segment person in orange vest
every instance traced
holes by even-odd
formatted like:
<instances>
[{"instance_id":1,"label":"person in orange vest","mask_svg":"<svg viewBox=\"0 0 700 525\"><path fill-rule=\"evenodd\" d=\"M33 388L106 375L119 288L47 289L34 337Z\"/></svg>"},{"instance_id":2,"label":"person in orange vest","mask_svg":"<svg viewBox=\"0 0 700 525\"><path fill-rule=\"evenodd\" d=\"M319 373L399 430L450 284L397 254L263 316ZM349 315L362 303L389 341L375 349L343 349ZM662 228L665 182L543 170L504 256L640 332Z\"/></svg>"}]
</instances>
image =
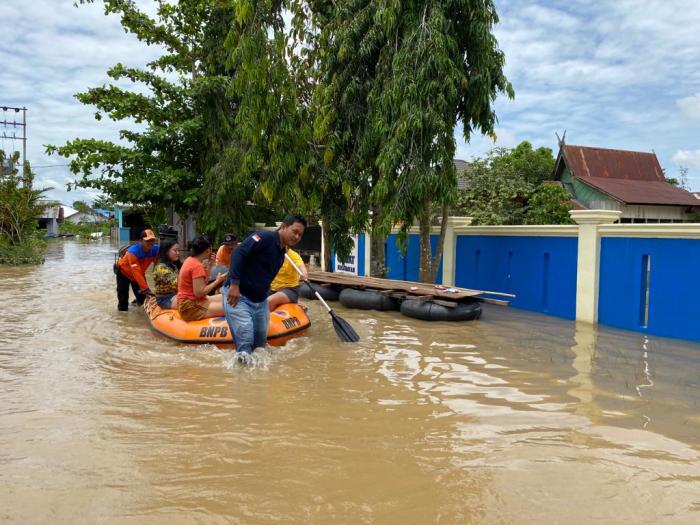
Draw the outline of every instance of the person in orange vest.
<instances>
[{"instance_id":1,"label":"person in orange vest","mask_svg":"<svg viewBox=\"0 0 700 525\"><path fill-rule=\"evenodd\" d=\"M224 265L228 269L230 265L231 253L239 244L236 239L235 235L229 233L224 235L222 243L218 250L216 254L215 265Z\"/></svg>"},{"instance_id":2,"label":"person in orange vest","mask_svg":"<svg viewBox=\"0 0 700 525\"><path fill-rule=\"evenodd\" d=\"M145 273L149 265L155 262L158 255L159 248L154 232L150 229L146 229L141 233L140 242L131 246L118 261L115 269L117 284L118 311L128 311L129 287L130 285L135 295L137 304L142 305L147 295L152 294L145 277Z\"/></svg>"}]
</instances>

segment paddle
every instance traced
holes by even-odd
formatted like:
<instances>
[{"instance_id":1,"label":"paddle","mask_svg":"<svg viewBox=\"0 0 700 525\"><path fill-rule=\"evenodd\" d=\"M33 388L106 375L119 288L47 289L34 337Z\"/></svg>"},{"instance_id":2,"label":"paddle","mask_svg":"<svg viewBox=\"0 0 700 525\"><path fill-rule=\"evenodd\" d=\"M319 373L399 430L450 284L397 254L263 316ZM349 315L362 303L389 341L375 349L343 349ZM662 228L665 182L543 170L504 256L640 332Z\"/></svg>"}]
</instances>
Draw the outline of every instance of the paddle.
<instances>
[{"instance_id":1,"label":"paddle","mask_svg":"<svg viewBox=\"0 0 700 525\"><path fill-rule=\"evenodd\" d=\"M309 281L305 278L301 271L287 254L285 254L285 258L297 272L304 282L325 307L327 311L331 316L334 328L339 338L342 342L357 342L360 340L359 336L349 323L340 317L330 308L326 302L314 288Z\"/></svg>"}]
</instances>

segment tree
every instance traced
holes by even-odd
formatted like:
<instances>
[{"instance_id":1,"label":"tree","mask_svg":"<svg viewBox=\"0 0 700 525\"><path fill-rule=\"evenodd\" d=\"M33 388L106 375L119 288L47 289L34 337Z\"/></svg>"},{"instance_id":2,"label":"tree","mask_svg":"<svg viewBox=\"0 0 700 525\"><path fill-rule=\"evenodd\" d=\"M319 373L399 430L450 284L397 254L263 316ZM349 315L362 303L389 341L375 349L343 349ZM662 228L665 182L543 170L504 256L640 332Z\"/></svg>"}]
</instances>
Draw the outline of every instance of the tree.
<instances>
[{"instance_id":1,"label":"tree","mask_svg":"<svg viewBox=\"0 0 700 525\"><path fill-rule=\"evenodd\" d=\"M514 148L493 160L495 170L502 167L517 175L526 181L536 186L547 180L551 180L553 175L555 160L551 148L541 147L533 151L531 143L527 141L523 141Z\"/></svg>"},{"instance_id":2,"label":"tree","mask_svg":"<svg viewBox=\"0 0 700 525\"><path fill-rule=\"evenodd\" d=\"M563 187L557 184L542 184L535 191L529 199L527 211L525 215L525 224L573 224L574 222L570 217L568 212L572 208L569 194Z\"/></svg>"},{"instance_id":3,"label":"tree","mask_svg":"<svg viewBox=\"0 0 700 525\"><path fill-rule=\"evenodd\" d=\"M72 204L72 208L73 208L79 212L84 214L88 214L89 215L94 214L94 210L88 205L85 202L81 201L74 201Z\"/></svg>"},{"instance_id":4,"label":"tree","mask_svg":"<svg viewBox=\"0 0 700 525\"><path fill-rule=\"evenodd\" d=\"M230 76L222 43L235 16L231 3L208 0L182 0L175 4L159 2L157 19L151 18L138 9L132 0L104 0L105 14L120 15L122 26L145 44L162 46L164 53L144 69L132 68L119 63L107 72L114 81L128 80L135 85L132 91L113 85L92 88L75 96L81 103L97 107L95 118L99 121L105 116L115 121L131 120L146 127L141 131L122 129L119 142L78 138L59 147L47 146L47 152L71 158L71 170L80 177L73 185L98 189L117 202L146 206L156 209L171 207L179 213L202 212L208 172L216 169L222 157L223 145L231 142L230 126L236 112L237 98L229 94ZM230 207L218 210L221 224L236 225L240 231L247 225L245 199L232 193ZM81 5L95 0L80 0Z\"/></svg>"},{"instance_id":5,"label":"tree","mask_svg":"<svg viewBox=\"0 0 700 525\"><path fill-rule=\"evenodd\" d=\"M145 132L121 131L122 144L79 138L59 148L49 147L49 151L72 158L72 170L81 176L76 185L100 189L119 203L145 205L159 209L170 207L182 214L195 213L199 230L218 235L230 230L243 235L254 220L255 207L285 211L298 207L312 182L308 178L310 122L300 107L299 77L293 76L288 59L295 43L289 43L282 15L284 8L301 2L234 0L182 0L176 3L158 2L157 18L152 19L139 10L132 0L103 0L106 14L118 14L125 29L148 45L156 44L165 48L165 53L142 70L117 65L108 72L116 80L126 79L146 86L149 94L124 90L116 86L94 88L76 96L83 103L98 106L98 121L104 113L114 120L131 119L146 126Z\"/></svg>"},{"instance_id":6,"label":"tree","mask_svg":"<svg viewBox=\"0 0 700 525\"><path fill-rule=\"evenodd\" d=\"M28 162L25 161L21 177L17 169L7 172L0 172L0 263L18 264L25 263L37 263L43 261L43 244L37 241L36 236L37 223L48 204L41 202L41 198L47 189L33 189L34 175ZM19 158L19 152L15 152L10 158L15 166ZM0 166L6 158L6 153L0 149Z\"/></svg>"},{"instance_id":7,"label":"tree","mask_svg":"<svg viewBox=\"0 0 700 525\"><path fill-rule=\"evenodd\" d=\"M114 199L107 195L102 194L93 200L93 209L111 209L117 204Z\"/></svg>"},{"instance_id":8,"label":"tree","mask_svg":"<svg viewBox=\"0 0 700 525\"><path fill-rule=\"evenodd\" d=\"M324 30L329 45L323 67L322 110L320 120L329 140L326 156L339 176L353 225L367 222L368 210L379 211L372 216L372 231L387 234L396 223L400 224L403 239L416 217L421 221L421 280L432 281L440 259L442 241L434 259L430 259L429 230L434 204L444 215L454 196L455 178L453 159L455 148L454 129L459 121L466 141L474 130L492 134L496 116L492 104L498 93L514 94L503 73L504 58L491 31L497 20L496 9L490 0L481 3L441 1L429 3L381 3L359 0L338 3Z\"/></svg>"},{"instance_id":9,"label":"tree","mask_svg":"<svg viewBox=\"0 0 700 525\"><path fill-rule=\"evenodd\" d=\"M229 124L230 130L229 139L221 145L221 160L206 176L205 221L214 224L219 215L234 204L244 206L249 200L268 208L273 206L283 211L290 211L299 207L303 191L301 187L308 182L308 167L311 161L308 154L311 127L300 104L303 88L298 85L287 60L289 50L283 15L284 1L258 2L250 0L241 0L234 3L235 15L224 41L227 67L231 76L228 93L233 95L237 102L234 117Z\"/></svg>"},{"instance_id":10,"label":"tree","mask_svg":"<svg viewBox=\"0 0 700 525\"><path fill-rule=\"evenodd\" d=\"M521 223L524 212L523 204L534 189L532 184L514 169L513 164L507 161L510 150L502 148L494 148L485 157L474 159L466 173L466 189L460 193L456 210L461 214L473 217L473 225L483 224L496 225Z\"/></svg>"},{"instance_id":11,"label":"tree","mask_svg":"<svg viewBox=\"0 0 700 525\"><path fill-rule=\"evenodd\" d=\"M688 168L684 166L679 166L679 174L678 178L670 177L666 178L666 182L682 189L689 191L688 176Z\"/></svg>"}]
</instances>

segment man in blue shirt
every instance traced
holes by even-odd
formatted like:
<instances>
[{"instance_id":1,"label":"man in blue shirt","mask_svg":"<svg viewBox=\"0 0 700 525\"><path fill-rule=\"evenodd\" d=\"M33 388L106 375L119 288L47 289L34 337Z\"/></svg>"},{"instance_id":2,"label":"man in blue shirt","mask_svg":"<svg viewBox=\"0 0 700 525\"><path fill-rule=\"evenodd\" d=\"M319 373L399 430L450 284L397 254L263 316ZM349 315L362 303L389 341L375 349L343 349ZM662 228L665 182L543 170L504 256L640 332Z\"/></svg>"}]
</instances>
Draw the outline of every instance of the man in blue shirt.
<instances>
[{"instance_id":1,"label":"man in blue shirt","mask_svg":"<svg viewBox=\"0 0 700 525\"><path fill-rule=\"evenodd\" d=\"M266 346L269 320L269 311L267 300L270 285L283 263L286 250L295 245L301 240L307 224L305 219L299 215L288 215L278 230L257 232L247 237L232 253L228 278L222 290L225 316L233 336L238 352L252 353L255 348Z\"/></svg>"}]
</instances>

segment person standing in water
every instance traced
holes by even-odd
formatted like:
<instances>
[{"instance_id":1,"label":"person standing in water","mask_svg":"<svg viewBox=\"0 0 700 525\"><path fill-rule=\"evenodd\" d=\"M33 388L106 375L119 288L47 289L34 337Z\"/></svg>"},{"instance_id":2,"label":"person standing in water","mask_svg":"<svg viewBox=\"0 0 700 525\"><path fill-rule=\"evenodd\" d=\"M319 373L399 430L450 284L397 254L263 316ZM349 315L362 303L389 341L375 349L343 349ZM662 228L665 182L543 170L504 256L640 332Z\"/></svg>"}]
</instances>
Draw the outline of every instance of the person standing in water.
<instances>
[{"instance_id":1,"label":"person standing in water","mask_svg":"<svg viewBox=\"0 0 700 525\"><path fill-rule=\"evenodd\" d=\"M297 244L303 236L307 223L301 215L289 215L283 221L279 229L275 231L262 231L249 235L233 252L227 280L222 290L224 301L224 313L236 345L237 352L252 353L256 348L266 346L270 314L267 298L270 285L284 262L286 251Z\"/></svg>"},{"instance_id":2,"label":"person standing in water","mask_svg":"<svg viewBox=\"0 0 700 525\"><path fill-rule=\"evenodd\" d=\"M156 238L152 229L144 229L140 237L140 242L129 247L115 265L115 270L117 285L118 311L128 311L129 287L133 290L138 305L142 305L147 294L151 294L145 275L147 268L155 261L159 251L159 246L156 242Z\"/></svg>"}]
</instances>

